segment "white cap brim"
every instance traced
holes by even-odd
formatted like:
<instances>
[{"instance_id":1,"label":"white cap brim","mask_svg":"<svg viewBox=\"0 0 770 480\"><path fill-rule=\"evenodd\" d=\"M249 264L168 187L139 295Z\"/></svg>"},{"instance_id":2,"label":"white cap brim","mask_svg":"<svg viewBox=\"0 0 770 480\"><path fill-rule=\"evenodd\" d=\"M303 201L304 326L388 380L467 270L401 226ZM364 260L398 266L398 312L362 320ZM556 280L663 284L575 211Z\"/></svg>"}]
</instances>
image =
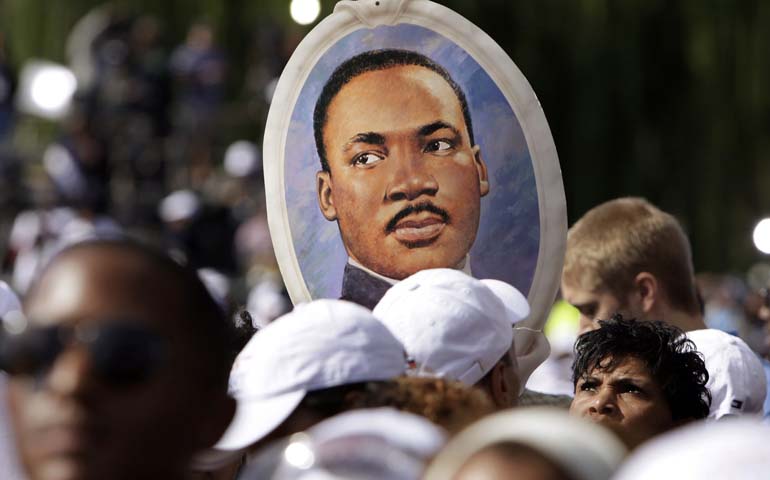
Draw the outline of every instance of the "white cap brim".
<instances>
[{"instance_id":1,"label":"white cap brim","mask_svg":"<svg viewBox=\"0 0 770 480\"><path fill-rule=\"evenodd\" d=\"M306 394L306 390L299 390L264 399L238 400L235 414L227 430L214 447L219 450L239 450L249 446L264 438L274 430L290 416L300 403Z\"/></svg>"},{"instance_id":2,"label":"white cap brim","mask_svg":"<svg viewBox=\"0 0 770 480\"><path fill-rule=\"evenodd\" d=\"M319 423L307 431L318 444L337 439L369 436L382 438L390 445L401 450L414 452L426 458L433 456L443 445L446 441L447 437L444 431L424 417L407 412L397 410L391 407L383 407L371 409L361 409L345 412Z\"/></svg>"}]
</instances>

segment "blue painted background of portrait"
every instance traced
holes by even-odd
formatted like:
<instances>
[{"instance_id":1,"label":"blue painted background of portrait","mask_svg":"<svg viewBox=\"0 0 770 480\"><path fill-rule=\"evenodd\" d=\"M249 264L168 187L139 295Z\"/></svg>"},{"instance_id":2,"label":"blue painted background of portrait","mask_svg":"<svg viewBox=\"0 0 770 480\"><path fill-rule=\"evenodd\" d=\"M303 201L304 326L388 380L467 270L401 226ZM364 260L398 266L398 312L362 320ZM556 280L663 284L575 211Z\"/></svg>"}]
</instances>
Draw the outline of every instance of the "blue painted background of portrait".
<instances>
[{"instance_id":1,"label":"blue painted background of portrait","mask_svg":"<svg viewBox=\"0 0 770 480\"><path fill-rule=\"evenodd\" d=\"M313 298L339 298L343 271L347 258L336 223L328 221L323 217L317 204L316 173L321 168L313 136L313 111L321 89L337 66L357 54L374 49L395 48L415 51L427 56L445 68L466 94L474 126L474 133L489 171L490 193L481 199L481 216L478 234L470 255L472 272L476 278L495 278L509 282L527 296L536 268L540 237L539 209L535 177L530 154L520 125L503 94L479 64L455 43L429 29L410 24L356 30L337 42L317 62L305 83L293 111L285 148L285 193L293 244L304 280Z\"/></svg>"}]
</instances>

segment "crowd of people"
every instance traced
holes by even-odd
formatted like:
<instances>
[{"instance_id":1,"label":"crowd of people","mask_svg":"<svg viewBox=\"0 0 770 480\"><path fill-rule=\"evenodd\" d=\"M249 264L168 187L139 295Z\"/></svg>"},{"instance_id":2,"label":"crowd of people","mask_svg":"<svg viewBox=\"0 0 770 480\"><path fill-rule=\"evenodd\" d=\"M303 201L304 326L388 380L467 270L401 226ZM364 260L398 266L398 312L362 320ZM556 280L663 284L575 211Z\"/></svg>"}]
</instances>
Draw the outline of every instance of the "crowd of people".
<instances>
[{"instance_id":1,"label":"crowd of people","mask_svg":"<svg viewBox=\"0 0 770 480\"><path fill-rule=\"evenodd\" d=\"M268 321L287 311L291 305L278 272L267 227L260 147L256 143L270 100L269 92L295 42L290 33L273 24L255 25L252 44L244 46L246 70L242 81L230 72L237 59L229 58L218 44L215 28L204 20L191 24L184 39L174 39L158 17L135 14L115 4L96 7L75 25L66 43L69 65L79 83L67 116L57 121L55 135L40 135L40 140L53 139L41 148L38 159L32 151L19 147L16 135L25 125L24 117L16 108L21 90L7 45L0 34L0 185L0 244L3 248L1 275L18 293L25 293L39 270L56 251L93 233L101 237L131 234L161 245L203 273L207 282L216 285L218 301L235 305L261 305L250 310L254 326ZM276 48L264 49L265 40Z\"/></svg>"},{"instance_id":2,"label":"crowd of people","mask_svg":"<svg viewBox=\"0 0 770 480\"><path fill-rule=\"evenodd\" d=\"M714 478L762 479L770 467L769 413L766 408L768 363L737 336L705 326L689 252L689 243L676 219L640 198L620 198L595 207L570 229L561 292L580 313L580 333L574 345L570 396L528 390L528 378L548 354L548 347L517 351L517 336L537 336L547 346L544 333L516 325L531 314L527 299L514 287L498 280L474 278L456 269L423 270L393 285L372 310L345 300L320 299L298 305L246 339L197 271L156 248L126 237L89 238L60 249L34 278L21 304L12 290L4 284L0 359L7 398L1 419L4 478L62 479L94 478L339 479L596 479L701 478L702 472L723 472Z\"/></svg>"},{"instance_id":3,"label":"crowd of people","mask_svg":"<svg viewBox=\"0 0 770 480\"><path fill-rule=\"evenodd\" d=\"M92 82L42 162L55 198L41 196L15 214L4 265L9 283L0 282L0 478L12 480L122 479L631 480L658 478L767 479L770 463L770 294L744 288L738 302L726 282L695 276L689 240L677 219L641 198L619 198L594 207L569 228L559 298L548 321L526 322L533 314L525 294L498 279L476 279L463 269L469 244L451 263L461 268L425 268L396 281L356 265L377 289L339 299L318 299L291 307L273 257L262 200L258 148L244 141L222 150L227 179L214 172L217 125L227 68L209 25L193 24L186 41L167 57L158 46L159 26L152 18L113 18L92 42L94 59ZM414 57L365 68L327 98L332 114L341 91L398 71L401 83L414 86L410 73L426 82L447 81L441 69ZM390 196L411 202L439 188L409 185ZM402 226L413 246L430 243L411 230L439 231L433 224ZM334 157L318 185L330 190ZM574 330L564 336L553 334L560 321ZM113 180L113 166L125 172L128 183ZM477 182L483 163L478 155L471 179ZM350 275L345 281L361 290L361 276ZM452 147L440 139L433 142L439 152ZM120 195L137 197L127 210Z\"/></svg>"}]
</instances>

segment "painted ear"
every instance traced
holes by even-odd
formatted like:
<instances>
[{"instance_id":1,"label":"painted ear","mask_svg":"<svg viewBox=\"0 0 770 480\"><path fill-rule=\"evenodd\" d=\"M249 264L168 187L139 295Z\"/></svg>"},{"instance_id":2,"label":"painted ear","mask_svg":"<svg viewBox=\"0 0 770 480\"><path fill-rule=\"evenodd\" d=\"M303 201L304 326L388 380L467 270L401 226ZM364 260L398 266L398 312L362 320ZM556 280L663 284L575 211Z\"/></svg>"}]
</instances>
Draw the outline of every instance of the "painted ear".
<instances>
[{"instance_id":1,"label":"painted ear","mask_svg":"<svg viewBox=\"0 0 770 480\"><path fill-rule=\"evenodd\" d=\"M652 274L648 272L641 272L634 278L634 283L636 292L642 312L645 314L649 314L656 306L660 300L660 295L659 286L656 277Z\"/></svg>"},{"instance_id":2,"label":"painted ear","mask_svg":"<svg viewBox=\"0 0 770 480\"><path fill-rule=\"evenodd\" d=\"M474 155L474 159L479 178L480 194L483 197L489 193L490 187L488 177L487 167L482 157L480 148L478 145L474 145L472 148Z\"/></svg>"},{"instance_id":3,"label":"painted ear","mask_svg":"<svg viewBox=\"0 0 770 480\"><path fill-rule=\"evenodd\" d=\"M327 220L332 221L337 220L337 214L333 199L332 184L331 173L324 171L319 171L316 176L317 182L317 190L319 207L323 215Z\"/></svg>"}]
</instances>

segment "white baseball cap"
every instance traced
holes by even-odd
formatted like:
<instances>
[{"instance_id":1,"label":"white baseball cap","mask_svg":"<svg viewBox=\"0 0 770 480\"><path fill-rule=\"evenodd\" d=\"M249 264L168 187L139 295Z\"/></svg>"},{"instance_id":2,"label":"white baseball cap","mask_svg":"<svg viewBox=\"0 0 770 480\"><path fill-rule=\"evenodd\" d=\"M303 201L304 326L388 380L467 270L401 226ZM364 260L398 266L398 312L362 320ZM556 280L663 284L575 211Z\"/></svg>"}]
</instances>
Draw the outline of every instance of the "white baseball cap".
<instances>
[{"instance_id":1,"label":"white baseball cap","mask_svg":"<svg viewBox=\"0 0 770 480\"><path fill-rule=\"evenodd\" d=\"M513 286L505 282L495 279L482 279L481 282L485 284L503 303L506 309L507 315L511 320L511 323L514 324L525 319L529 316L531 310L526 297Z\"/></svg>"},{"instance_id":2,"label":"white baseball cap","mask_svg":"<svg viewBox=\"0 0 770 480\"><path fill-rule=\"evenodd\" d=\"M608 430L579 418L570 416L565 410L543 407L510 409L485 417L455 436L437 456L424 476L424 480L442 480L453 478L463 465L475 454L497 444L511 442L528 446L539 452L557 465L574 480L608 480L624 459L627 451L621 442Z\"/></svg>"},{"instance_id":3,"label":"white baseball cap","mask_svg":"<svg viewBox=\"0 0 770 480\"><path fill-rule=\"evenodd\" d=\"M709 379L706 385L713 397L708 418L717 419L726 415L762 414L763 406L767 392L767 381L760 359L742 339L716 329L703 329L687 332L686 336L693 341L697 348L703 355Z\"/></svg>"},{"instance_id":4,"label":"white baseball cap","mask_svg":"<svg viewBox=\"0 0 770 480\"><path fill-rule=\"evenodd\" d=\"M644 444L629 457L616 476L614 480L641 480L667 478L682 480L700 480L705 478L739 480L767 479L770 469L770 426L752 419L736 418L717 422L697 422L661 435Z\"/></svg>"},{"instance_id":5,"label":"white baseball cap","mask_svg":"<svg viewBox=\"0 0 770 480\"><path fill-rule=\"evenodd\" d=\"M259 441L286 420L300 403L307 392L348 384L369 381L388 380L403 374L406 367L404 348L384 325L376 320L369 310L352 303L338 300L323 299L299 305L291 312L277 319L255 334L236 359L230 374L230 392L237 402L236 413L228 429L214 448L222 450L238 450Z\"/></svg>"},{"instance_id":6,"label":"white baseball cap","mask_svg":"<svg viewBox=\"0 0 770 480\"><path fill-rule=\"evenodd\" d=\"M321 422L305 432L296 434L280 443L266 448L247 460L248 467L238 478L257 479L288 480L360 478L387 480L419 480L427 463L445 443L447 435L442 429L421 416L386 407L373 409L362 409L345 412Z\"/></svg>"},{"instance_id":7,"label":"white baseball cap","mask_svg":"<svg viewBox=\"0 0 770 480\"><path fill-rule=\"evenodd\" d=\"M417 374L423 376L438 376L460 381L472 386L485 376L511 347L513 339L512 325L522 319L521 315L530 313L524 297L511 286L499 285L503 282L477 280L457 270L451 269L430 269L418 272L390 288L373 310L374 315L384 323L403 344L410 359L416 363Z\"/></svg>"},{"instance_id":8,"label":"white baseball cap","mask_svg":"<svg viewBox=\"0 0 770 480\"><path fill-rule=\"evenodd\" d=\"M338 439L357 437L378 437L388 444L419 455L424 458L432 457L446 443L447 435L440 427L430 422L425 417L387 407L370 409L361 409L342 413L320 423L309 429L307 433L312 436L315 441L321 443Z\"/></svg>"}]
</instances>

